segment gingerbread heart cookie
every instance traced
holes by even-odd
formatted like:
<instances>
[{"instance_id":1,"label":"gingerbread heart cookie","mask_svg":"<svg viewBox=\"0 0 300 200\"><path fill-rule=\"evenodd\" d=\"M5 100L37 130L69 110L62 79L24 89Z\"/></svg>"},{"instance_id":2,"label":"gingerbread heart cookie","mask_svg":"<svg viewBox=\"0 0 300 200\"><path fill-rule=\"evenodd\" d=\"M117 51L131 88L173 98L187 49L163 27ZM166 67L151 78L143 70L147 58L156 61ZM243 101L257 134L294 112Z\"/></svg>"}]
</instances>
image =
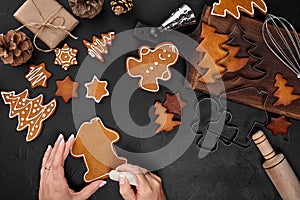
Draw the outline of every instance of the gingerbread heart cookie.
<instances>
[{"instance_id":1,"label":"gingerbread heart cookie","mask_svg":"<svg viewBox=\"0 0 300 200\"><path fill-rule=\"evenodd\" d=\"M140 78L139 85L141 89L151 92L155 92L159 91L159 87L158 80L166 81L171 79L171 72L169 69L170 66L174 65L177 61L179 57L179 52L176 46L170 42L167 42L158 44L153 50L147 46L140 47L138 52L139 58L132 57L128 57L126 61L126 70L130 77L136 77Z\"/></svg>"},{"instance_id":2,"label":"gingerbread heart cookie","mask_svg":"<svg viewBox=\"0 0 300 200\"><path fill-rule=\"evenodd\" d=\"M117 155L113 144L119 141L119 134L115 131L104 126L104 124L99 117L93 119L89 122L83 123L78 131L73 148L72 148L71 152L74 157L83 157L87 168L87 171L84 176L84 179L87 183L97 179L104 179L108 177L110 171L123 164L127 162L126 158L121 158Z\"/></svg>"}]
</instances>

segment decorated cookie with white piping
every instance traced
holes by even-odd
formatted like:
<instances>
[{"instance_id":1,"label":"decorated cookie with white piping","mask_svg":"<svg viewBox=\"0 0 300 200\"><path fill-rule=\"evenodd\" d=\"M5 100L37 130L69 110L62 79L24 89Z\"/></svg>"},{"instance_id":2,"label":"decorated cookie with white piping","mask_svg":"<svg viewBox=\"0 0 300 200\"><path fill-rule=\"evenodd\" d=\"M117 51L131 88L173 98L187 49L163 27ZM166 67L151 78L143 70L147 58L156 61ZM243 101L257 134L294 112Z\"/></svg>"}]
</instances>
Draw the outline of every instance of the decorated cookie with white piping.
<instances>
[{"instance_id":1,"label":"decorated cookie with white piping","mask_svg":"<svg viewBox=\"0 0 300 200\"><path fill-rule=\"evenodd\" d=\"M29 93L27 89L19 94L15 94L15 91L7 92L1 92L1 94L5 104L10 104L10 109L9 118L13 118L18 116L18 122L17 131L22 131L28 128L27 133L26 141L29 142L37 138L40 134L42 130L43 126L43 121L47 120L48 118L52 116L56 109L56 99L52 99L47 105L43 105L43 96L42 94L37 97L33 99L29 99Z\"/></svg>"},{"instance_id":2,"label":"decorated cookie with white piping","mask_svg":"<svg viewBox=\"0 0 300 200\"><path fill-rule=\"evenodd\" d=\"M108 54L108 46L112 46L112 42L114 38L115 40L115 33L113 32L109 32L105 34L101 34L101 37L93 36L92 40L94 41L90 42L85 39L83 42L85 46L88 50L88 54L92 57L97 59L101 62L104 62L103 54Z\"/></svg>"},{"instance_id":3,"label":"decorated cookie with white piping","mask_svg":"<svg viewBox=\"0 0 300 200\"><path fill-rule=\"evenodd\" d=\"M103 179L108 178L111 170L115 169L119 166L123 164L127 163L127 160L118 156L114 147L114 143L118 142L120 138L118 133L115 131L106 127L105 126L100 118L97 117L88 122L83 123L79 129L73 146L71 152L72 156L80 158L83 157L85 164L87 168L87 171L84 175L84 182L90 182L99 179Z\"/></svg>"},{"instance_id":4,"label":"decorated cookie with white piping","mask_svg":"<svg viewBox=\"0 0 300 200\"><path fill-rule=\"evenodd\" d=\"M47 81L52 75L46 68L45 63L40 63L42 64L36 65L31 64L29 67L29 71L28 72L25 76L26 79L30 82L31 86L33 89L39 86L43 87L47 87Z\"/></svg>"},{"instance_id":5,"label":"decorated cookie with white piping","mask_svg":"<svg viewBox=\"0 0 300 200\"><path fill-rule=\"evenodd\" d=\"M94 76L92 81L84 84L86 88L87 92L86 94L86 98L91 99L95 99L93 100L97 103L101 103L99 102L105 97L109 96L109 92L107 89L107 85L108 85L107 81L98 81L100 80L96 77L98 76Z\"/></svg>"},{"instance_id":6,"label":"decorated cookie with white piping","mask_svg":"<svg viewBox=\"0 0 300 200\"><path fill-rule=\"evenodd\" d=\"M73 65L77 65L78 64L76 56L77 56L78 50L74 48L69 47L68 44L66 44L62 47L64 48L58 49L60 48L55 49L55 53L56 57L54 63L54 64L59 65L66 71Z\"/></svg>"},{"instance_id":7,"label":"decorated cookie with white piping","mask_svg":"<svg viewBox=\"0 0 300 200\"><path fill-rule=\"evenodd\" d=\"M132 57L128 57L126 61L126 70L130 77L136 77L140 78L139 87L144 90L151 92L155 92L159 91L159 85L158 80L166 81L171 79L171 72L169 69L170 66L175 65L179 57L179 52L176 46L172 43L168 42L164 42L159 44L153 49L147 46L140 47L138 52L139 58Z\"/></svg>"},{"instance_id":8,"label":"decorated cookie with white piping","mask_svg":"<svg viewBox=\"0 0 300 200\"><path fill-rule=\"evenodd\" d=\"M254 17L255 8L256 8L264 14L268 13L267 12L267 6L264 1L265 0L219 0L219 2L213 4L213 8L211 12L212 15L215 15L221 17L226 17L227 14L229 14L234 17L234 18L239 19L241 15L240 12L242 12L246 13L252 17Z\"/></svg>"}]
</instances>

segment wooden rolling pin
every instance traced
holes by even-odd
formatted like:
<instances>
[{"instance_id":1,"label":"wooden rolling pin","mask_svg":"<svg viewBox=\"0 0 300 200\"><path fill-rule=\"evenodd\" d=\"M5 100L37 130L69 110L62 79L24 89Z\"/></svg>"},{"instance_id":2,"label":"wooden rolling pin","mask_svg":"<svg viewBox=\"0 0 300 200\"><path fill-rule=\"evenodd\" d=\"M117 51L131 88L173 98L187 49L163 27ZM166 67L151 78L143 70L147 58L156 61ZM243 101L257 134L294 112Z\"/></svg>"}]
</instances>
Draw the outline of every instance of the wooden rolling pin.
<instances>
[{"instance_id":1,"label":"wooden rolling pin","mask_svg":"<svg viewBox=\"0 0 300 200\"><path fill-rule=\"evenodd\" d=\"M283 154L275 154L274 150L267 139L265 135L261 130L252 136L252 138L260 151L266 160L263 164L263 167L276 188L283 200L300 200L300 184L298 179L287 160Z\"/></svg>"}]
</instances>

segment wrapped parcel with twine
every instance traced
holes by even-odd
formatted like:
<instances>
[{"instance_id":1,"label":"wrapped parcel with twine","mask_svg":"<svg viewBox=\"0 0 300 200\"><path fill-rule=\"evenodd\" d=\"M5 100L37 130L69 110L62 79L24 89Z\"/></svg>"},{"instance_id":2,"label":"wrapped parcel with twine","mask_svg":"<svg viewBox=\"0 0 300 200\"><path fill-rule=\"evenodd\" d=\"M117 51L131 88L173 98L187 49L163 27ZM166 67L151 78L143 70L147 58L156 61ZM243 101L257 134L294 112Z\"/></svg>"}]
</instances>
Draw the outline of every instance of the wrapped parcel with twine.
<instances>
[{"instance_id":1,"label":"wrapped parcel with twine","mask_svg":"<svg viewBox=\"0 0 300 200\"><path fill-rule=\"evenodd\" d=\"M21 23L24 25L18 29L18 30L26 26L34 35L33 43L37 49L46 52L53 50L61 41L65 39L68 35L74 38L77 38L70 33L77 25L80 22L74 17L64 8L55 0L26 0L26 2L14 13L14 17ZM46 44L50 49L48 50L43 50L37 47L36 42L36 38L38 38Z\"/></svg>"}]
</instances>

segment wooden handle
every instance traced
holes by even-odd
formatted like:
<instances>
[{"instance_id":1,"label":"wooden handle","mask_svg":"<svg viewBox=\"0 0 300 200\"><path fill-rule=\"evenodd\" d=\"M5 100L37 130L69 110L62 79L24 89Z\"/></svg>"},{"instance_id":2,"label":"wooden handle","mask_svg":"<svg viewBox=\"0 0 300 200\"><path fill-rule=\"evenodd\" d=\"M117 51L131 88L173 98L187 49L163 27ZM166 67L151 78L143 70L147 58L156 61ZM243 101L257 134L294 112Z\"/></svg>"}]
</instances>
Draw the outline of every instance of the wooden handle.
<instances>
[{"instance_id":1,"label":"wooden handle","mask_svg":"<svg viewBox=\"0 0 300 200\"><path fill-rule=\"evenodd\" d=\"M263 166L266 172L279 193L282 198L288 200L296 200L300 199L300 184L298 179L288 162L283 154L275 154L274 150L267 139L265 135L261 130L252 136L252 138L266 160L263 164Z\"/></svg>"},{"instance_id":2,"label":"wooden handle","mask_svg":"<svg viewBox=\"0 0 300 200\"><path fill-rule=\"evenodd\" d=\"M264 133L265 132L259 131L257 133L252 136L252 138L255 143L266 160L268 160L272 158L276 155L274 151L272 146L271 146Z\"/></svg>"}]
</instances>

